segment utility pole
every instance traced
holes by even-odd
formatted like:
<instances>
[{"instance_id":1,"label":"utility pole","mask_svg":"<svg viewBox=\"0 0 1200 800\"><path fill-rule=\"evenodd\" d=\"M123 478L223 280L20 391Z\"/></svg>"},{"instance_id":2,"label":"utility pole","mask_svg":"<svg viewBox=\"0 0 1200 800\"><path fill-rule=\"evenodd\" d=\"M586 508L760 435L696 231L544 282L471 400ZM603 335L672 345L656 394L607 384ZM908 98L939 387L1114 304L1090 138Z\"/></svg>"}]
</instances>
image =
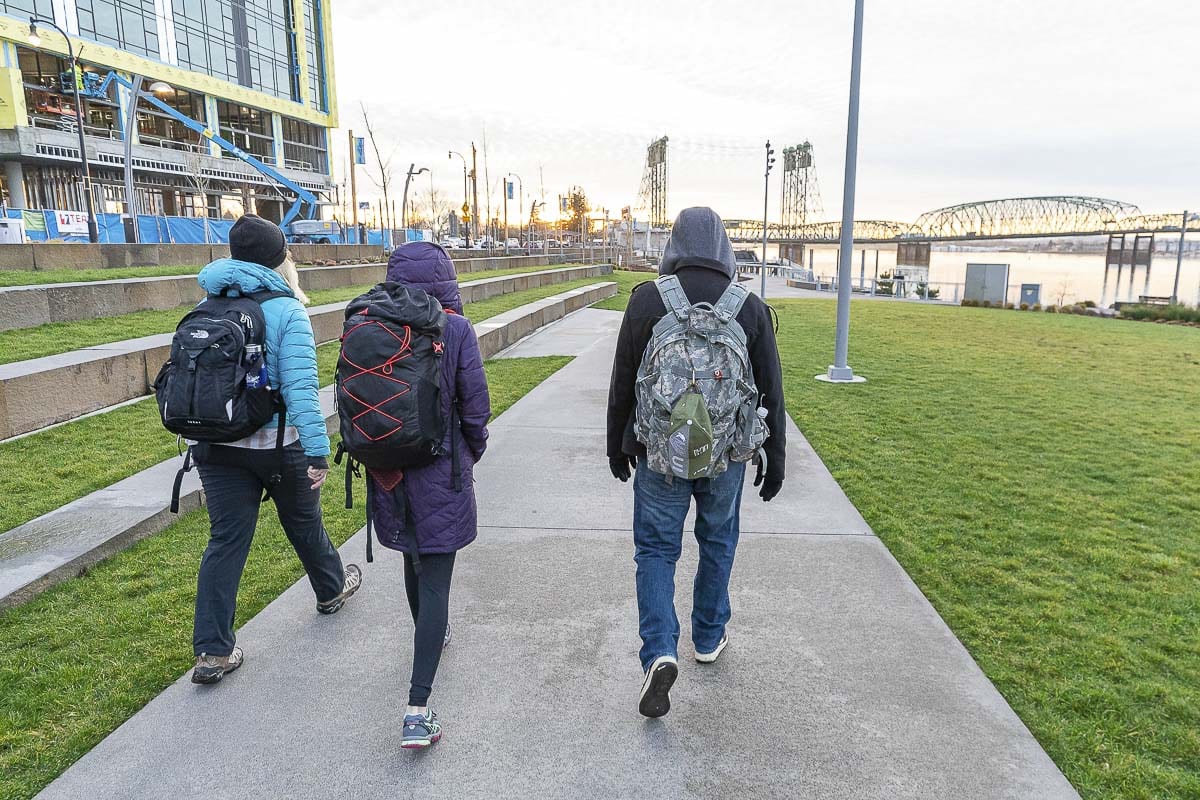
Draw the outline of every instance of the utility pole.
<instances>
[{"instance_id":1,"label":"utility pole","mask_svg":"<svg viewBox=\"0 0 1200 800\"><path fill-rule=\"evenodd\" d=\"M474 229L476 240L479 238L479 213L478 206L476 146L474 142L471 142L472 162L470 175L472 188L472 222Z\"/></svg>"},{"instance_id":2,"label":"utility pole","mask_svg":"<svg viewBox=\"0 0 1200 800\"><path fill-rule=\"evenodd\" d=\"M823 375L816 376L818 380L834 383L853 383L866 382L864 377L855 375L848 363L848 338L850 315L854 212L861 75L862 37L864 0L856 0L853 29L851 75L849 93L846 155L838 275L838 299L834 362Z\"/></svg>"},{"instance_id":3,"label":"utility pole","mask_svg":"<svg viewBox=\"0 0 1200 800\"><path fill-rule=\"evenodd\" d=\"M356 146L356 142L353 131L348 131L349 139L349 166L351 193L352 217L356 240L362 238L359 226L356 175L357 151ZM366 242L359 241L359 245Z\"/></svg>"},{"instance_id":4,"label":"utility pole","mask_svg":"<svg viewBox=\"0 0 1200 800\"><path fill-rule=\"evenodd\" d=\"M504 238L504 249L505 255L508 255L508 240L509 226L507 212L507 204L510 184L507 175L503 179L503 208L504 230L503 236Z\"/></svg>"},{"instance_id":5,"label":"utility pole","mask_svg":"<svg viewBox=\"0 0 1200 800\"><path fill-rule=\"evenodd\" d=\"M762 262L760 268L761 283L760 288L760 296L765 302L766 296L768 221L769 177L774 161L774 152L768 139L765 146L766 153L764 179L764 205L762 251Z\"/></svg>"}]
</instances>

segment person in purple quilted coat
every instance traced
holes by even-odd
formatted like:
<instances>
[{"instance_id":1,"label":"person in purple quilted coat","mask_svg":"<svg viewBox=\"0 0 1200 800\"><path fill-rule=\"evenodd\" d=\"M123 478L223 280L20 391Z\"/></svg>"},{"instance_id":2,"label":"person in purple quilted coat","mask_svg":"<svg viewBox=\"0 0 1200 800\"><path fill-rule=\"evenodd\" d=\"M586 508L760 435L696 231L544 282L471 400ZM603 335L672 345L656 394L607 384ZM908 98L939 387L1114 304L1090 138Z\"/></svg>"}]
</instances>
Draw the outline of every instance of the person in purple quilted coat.
<instances>
[{"instance_id":1,"label":"person in purple quilted coat","mask_svg":"<svg viewBox=\"0 0 1200 800\"><path fill-rule=\"evenodd\" d=\"M447 312L442 369L442 399L444 419L460 421L457 426L449 425L442 456L427 466L391 473L372 470L367 478L373 482L371 513L380 544L404 553L406 594L415 624L414 662L401 746L412 749L426 747L440 739L441 727L427 705L444 644L449 644L448 601L456 552L473 542L477 534L477 509L473 486L473 466L484 454L488 438L487 423L492 412L479 344L471 324L462 314L463 310L455 268L447 253L434 243L414 242L396 248L388 261L387 280L422 290L436 298ZM391 492L398 486L403 488L408 511L401 520Z\"/></svg>"}]
</instances>

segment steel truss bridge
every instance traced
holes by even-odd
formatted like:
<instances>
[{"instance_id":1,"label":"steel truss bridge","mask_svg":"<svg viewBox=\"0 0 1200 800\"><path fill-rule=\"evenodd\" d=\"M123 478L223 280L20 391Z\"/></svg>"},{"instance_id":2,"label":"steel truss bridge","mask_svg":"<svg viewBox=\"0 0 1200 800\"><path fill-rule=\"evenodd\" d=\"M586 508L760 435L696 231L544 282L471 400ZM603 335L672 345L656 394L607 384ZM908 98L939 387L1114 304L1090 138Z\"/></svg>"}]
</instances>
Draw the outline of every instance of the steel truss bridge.
<instances>
[{"instance_id":1,"label":"steel truss bridge","mask_svg":"<svg viewBox=\"0 0 1200 800\"><path fill-rule=\"evenodd\" d=\"M853 238L856 243L881 244L912 240L930 242L943 242L1137 233L1180 233L1183 213L1145 215L1136 205L1108 199L1078 196L1045 196L982 201L951 206L924 213L913 223L882 220L859 220L854 223ZM834 221L791 225L768 223L767 242L778 244L836 244L840 241L841 223ZM725 220L726 229L732 241L740 243L761 243L764 238L762 220ZM1188 232L1200 232L1200 217L1189 217Z\"/></svg>"}]
</instances>

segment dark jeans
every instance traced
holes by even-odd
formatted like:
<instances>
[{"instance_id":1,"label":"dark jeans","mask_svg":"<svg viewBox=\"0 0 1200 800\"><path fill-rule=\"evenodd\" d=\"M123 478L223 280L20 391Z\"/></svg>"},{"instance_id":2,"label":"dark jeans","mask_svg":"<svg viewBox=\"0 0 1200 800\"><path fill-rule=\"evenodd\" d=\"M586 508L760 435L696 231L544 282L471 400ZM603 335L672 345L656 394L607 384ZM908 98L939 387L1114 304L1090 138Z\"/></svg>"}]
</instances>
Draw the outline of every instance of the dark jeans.
<instances>
[{"instance_id":1,"label":"dark jeans","mask_svg":"<svg viewBox=\"0 0 1200 800\"><path fill-rule=\"evenodd\" d=\"M211 528L210 539L200 565L195 609L193 642L195 654L230 655L235 643L233 627L238 587L255 531L263 489L279 466L277 451L200 445L193 448L206 498ZM307 459L299 443L285 447L283 477L271 494L283 529L304 566L318 601L328 601L342 592L345 578L342 563L323 526L319 490L312 490L307 473Z\"/></svg>"},{"instance_id":2,"label":"dark jeans","mask_svg":"<svg viewBox=\"0 0 1200 800\"><path fill-rule=\"evenodd\" d=\"M447 624L450 588L456 553L422 554L420 558L421 574L417 576L411 556L404 554L404 572L405 588L411 612L415 623L414 656L409 699L409 705L420 707L427 705L442 653Z\"/></svg>"},{"instance_id":3,"label":"dark jeans","mask_svg":"<svg viewBox=\"0 0 1200 800\"><path fill-rule=\"evenodd\" d=\"M664 655L676 656L680 629L674 606L674 580L676 564L681 554L684 523L694 497L697 509L695 534L699 547L699 563L693 586L692 640L698 652L711 652L720 641L731 614L728 586L740 531L739 519L745 464L734 462L717 478L692 481L676 478L669 482L665 476L651 471L643 458L638 463L634 484L634 534L639 627L643 645L639 654L644 671L655 658Z\"/></svg>"}]
</instances>

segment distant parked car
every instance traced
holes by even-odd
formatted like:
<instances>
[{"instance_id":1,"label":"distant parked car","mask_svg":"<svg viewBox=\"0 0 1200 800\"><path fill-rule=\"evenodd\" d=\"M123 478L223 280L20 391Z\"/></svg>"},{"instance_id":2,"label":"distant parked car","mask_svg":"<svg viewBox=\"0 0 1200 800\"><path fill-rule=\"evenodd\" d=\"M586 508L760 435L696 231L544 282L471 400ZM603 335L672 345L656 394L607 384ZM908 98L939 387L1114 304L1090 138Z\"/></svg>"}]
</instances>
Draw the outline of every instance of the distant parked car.
<instances>
[{"instance_id":1,"label":"distant parked car","mask_svg":"<svg viewBox=\"0 0 1200 800\"><path fill-rule=\"evenodd\" d=\"M506 240L504 245L506 249L520 249L521 245L520 240L514 237L511 237Z\"/></svg>"}]
</instances>

